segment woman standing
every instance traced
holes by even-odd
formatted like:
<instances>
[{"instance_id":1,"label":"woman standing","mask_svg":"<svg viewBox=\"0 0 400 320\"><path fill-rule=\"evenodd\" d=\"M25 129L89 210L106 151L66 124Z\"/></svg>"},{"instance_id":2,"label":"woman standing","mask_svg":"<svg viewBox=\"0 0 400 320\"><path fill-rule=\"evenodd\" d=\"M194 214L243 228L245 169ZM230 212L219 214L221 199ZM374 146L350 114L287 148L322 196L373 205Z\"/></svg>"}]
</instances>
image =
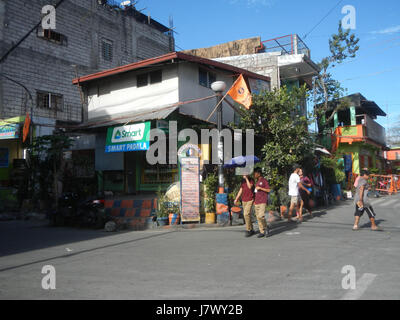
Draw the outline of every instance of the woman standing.
<instances>
[{"instance_id":1,"label":"woman standing","mask_svg":"<svg viewBox=\"0 0 400 320\"><path fill-rule=\"evenodd\" d=\"M306 208L310 215L310 217L313 217L312 210L311 201L310 197L312 190L312 184L310 179L306 176L304 176L302 171L300 168L299 174L300 178L300 182L304 188L299 188L300 197L301 197L299 213L299 220L301 223L302 219L302 214L303 206Z\"/></svg>"}]
</instances>

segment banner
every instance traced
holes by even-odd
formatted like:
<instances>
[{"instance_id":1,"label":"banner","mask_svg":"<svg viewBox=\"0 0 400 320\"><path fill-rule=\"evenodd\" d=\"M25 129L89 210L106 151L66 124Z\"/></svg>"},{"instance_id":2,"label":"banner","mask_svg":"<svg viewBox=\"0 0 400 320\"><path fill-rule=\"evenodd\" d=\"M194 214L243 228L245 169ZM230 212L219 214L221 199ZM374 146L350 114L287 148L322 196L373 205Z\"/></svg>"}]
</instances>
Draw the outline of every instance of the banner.
<instances>
[{"instance_id":1,"label":"banner","mask_svg":"<svg viewBox=\"0 0 400 320\"><path fill-rule=\"evenodd\" d=\"M0 139L14 139L19 138L19 124L10 124L12 123L1 126L0 127Z\"/></svg>"},{"instance_id":2,"label":"banner","mask_svg":"<svg viewBox=\"0 0 400 320\"><path fill-rule=\"evenodd\" d=\"M151 122L144 122L135 124L108 128L107 134L105 151L106 153L117 152L124 152L145 150L149 150L149 143Z\"/></svg>"},{"instance_id":3,"label":"banner","mask_svg":"<svg viewBox=\"0 0 400 320\"><path fill-rule=\"evenodd\" d=\"M28 113L27 112L23 128L23 141L24 143L29 133L29 129L31 120Z\"/></svg>"},{"instance_id":4,"label":"banner","mask_svg":"<svg viewBox=\"0 0 400 320\"><path fill-rule=\"evenodd\" d=\"M252 99L251 94L244 79L242 73L227 93L232 99L241 104L247 109L250 109L250 107L252 103Z\"/></svg>"}]
</instances>

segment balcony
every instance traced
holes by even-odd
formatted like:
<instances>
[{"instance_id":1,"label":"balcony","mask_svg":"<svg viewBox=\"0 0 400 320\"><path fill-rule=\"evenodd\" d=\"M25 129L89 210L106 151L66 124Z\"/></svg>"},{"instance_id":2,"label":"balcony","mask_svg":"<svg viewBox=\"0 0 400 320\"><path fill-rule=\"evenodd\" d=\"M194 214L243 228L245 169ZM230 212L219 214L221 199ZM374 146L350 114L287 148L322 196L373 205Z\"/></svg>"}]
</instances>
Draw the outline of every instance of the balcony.
<instances>
[{"instance_id":1,"label":"balcony","mask_svg":"<svg viewBox=\"0 0 400 320\"><path fill-rule=\"evenodd\" d=\"M355 142L364 141L368 139L385 147L386 143L386 137L385 128L380 125L368 117L366 117L367 121L363 124L360 124L352 126L340 126L336 128L335 133L336 137L339 139L339 143L351 143Z\"/></svg>"},{"instance_id":2,"label":"balcony","mask_svg":"<svg viewBox=\"0 0 400 320\"><path fill-rule=\"evenodd\" d=\"M297 34L293 34L266 40L261 42L262 46L259 52L277 52L281 55L292 55L303 54L310 58L310 50Z\"/></svg>"}]
</instances>

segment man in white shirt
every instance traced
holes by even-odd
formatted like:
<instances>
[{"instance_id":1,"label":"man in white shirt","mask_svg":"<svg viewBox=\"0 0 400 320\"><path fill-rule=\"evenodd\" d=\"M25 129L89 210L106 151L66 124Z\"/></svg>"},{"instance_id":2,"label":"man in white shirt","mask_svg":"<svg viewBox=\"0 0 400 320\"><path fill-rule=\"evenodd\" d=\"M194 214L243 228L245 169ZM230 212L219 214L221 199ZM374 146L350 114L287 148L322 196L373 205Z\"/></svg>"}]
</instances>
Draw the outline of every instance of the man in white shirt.
<instances>
[{"instance_id":1,"label":"man in white shirt","mask_svg":"<svg viewBox=\"0 0 400 320\"><path fill-rule=\"evenodd\" d=\"M305 189L300 182L300 177L298 173L299 172L301 168L299 167L295 167L294 171L291 175L289 179L289 190L288 194L291 198L290 209L289 207L288 218L288 222L292 222L291 215L292 217L292 212L295 206L296 206L296 211L300 210L299 209L299 205L300 201L299 196L299 188L301 188Z\"/></svg>"}]
</instances>

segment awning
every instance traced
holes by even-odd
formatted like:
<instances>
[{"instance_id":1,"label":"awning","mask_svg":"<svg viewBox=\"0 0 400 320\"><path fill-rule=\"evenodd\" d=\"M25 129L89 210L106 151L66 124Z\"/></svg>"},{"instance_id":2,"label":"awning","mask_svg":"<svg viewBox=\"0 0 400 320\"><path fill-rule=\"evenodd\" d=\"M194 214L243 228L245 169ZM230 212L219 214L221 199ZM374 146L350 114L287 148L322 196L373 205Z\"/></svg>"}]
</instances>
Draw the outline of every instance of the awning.
<instances>
[{"instance_id":1,"label":"awning","mask_svg":"<svg viewBox=\"0 0 400 320\"><path fill-rule=\"evenodd\" d=\"M157 120L164 119L167 117L179 107L177 105L172 107L167 107L163 109L149 110L144 111L140 113L126 113L119 115L115 115L109 118L104 117L96 119L91 120L87 122L83 123L77 127L77 129L82 128L82 129L91 128L106 127L115 125L120 124L130 123L141 122L149 120Z\"/></svg>"}]
</instances>

